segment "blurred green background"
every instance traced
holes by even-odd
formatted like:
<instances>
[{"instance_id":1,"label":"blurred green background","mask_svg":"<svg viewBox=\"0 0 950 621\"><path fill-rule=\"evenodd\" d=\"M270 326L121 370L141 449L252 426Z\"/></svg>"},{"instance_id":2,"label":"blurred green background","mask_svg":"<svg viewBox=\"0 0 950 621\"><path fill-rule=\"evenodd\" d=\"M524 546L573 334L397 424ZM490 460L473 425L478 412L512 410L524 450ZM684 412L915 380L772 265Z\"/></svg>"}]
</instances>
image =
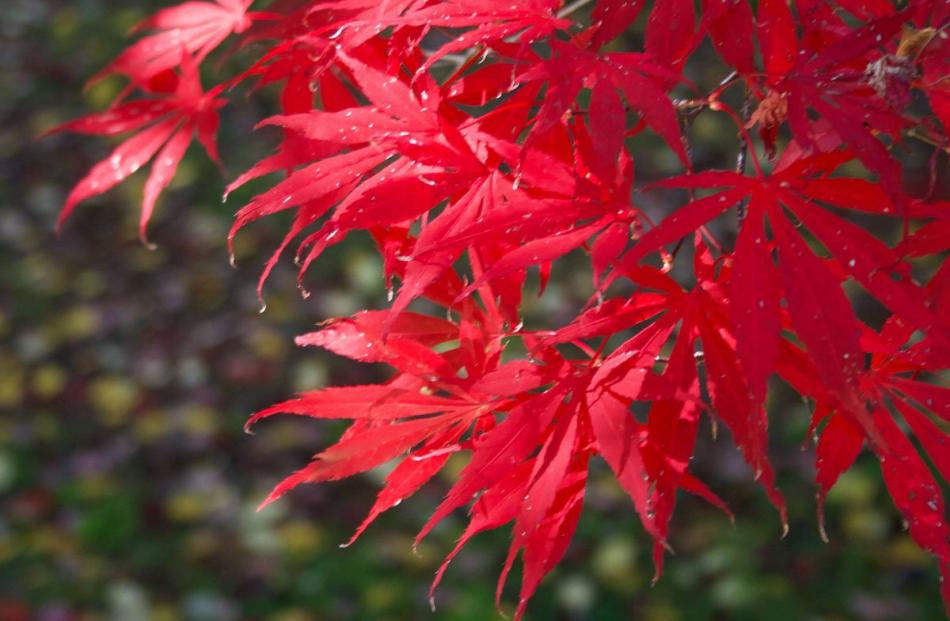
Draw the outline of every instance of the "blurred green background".
<instances>
[{"instance_id":1,"label":"blurred green background","mask_svg":"<svg viewBox=\"0 0 950 621\"><path fill-rule=\"evenodd\" d=\"M287 224L278 217L255 225L239 236L237 272L229 267L224 243L232 214L249 193L220 204L224 178L195 148L161 201L150 234L158 249L150 252L137 241L136 224L143 175L80 207L59 238L52 229L67 190L110 149L106 140L65 135L35 141L36 136L57 123L105 106L120 84L108 81L83 93L83 82L122 49L125 33L158 2L3 0L0 10L0 438L0 621L313 621L437 619L451 621L496 619L492 590L509 539L505 530L476 538L455 562L437 594L438 613L429 613L426 592L434 571L461 531L464 515L449 519L413 555L410 540L447 488L443 479L381 519L352 548L339 549L371 504L383 472L334 484L304 487L259 514L254 509L272 485L335 437L341 426L286 418L262 424L253 438L240 430L247 414L304 388L373 381L386 370L347 363L322 352L296 350L291 338L324 318L385 304L378 261L366 239L354 239L328 253L308 277L314 296L301 300L288 259L267 285L268 311L260 316L255 291L257 274ZM865 456L828 497L829 545L819 541L815 516L811 445L803 446L806 406L779 391L773 405L773 457L790 504L791 534L781 541L779 521L725 437L714 443L705 430L695 468L734 508L737 526L711 508L685 495L674 519L671 556L663 579L652 589L649 549L628 502L598 462L578 533L562 565L544 582L529 610L528 619L677 621L719 619L911 621L942 618L935 565L909 538L883 490L875 463ZM227 172L231 177L273 147L275 136L249 130L273 105L271 92L226 108L221 141ZM692 130L705 147L695 153L702 165L728 165L733 137L702 115ZM555 283L535 309L553 316L574 304L571 281L589 278L583 268ZM646 140L638 174L642 180L675 165L658 142ZM517 574L507 590L514 602Z\"/></svg>"}]
</instances>

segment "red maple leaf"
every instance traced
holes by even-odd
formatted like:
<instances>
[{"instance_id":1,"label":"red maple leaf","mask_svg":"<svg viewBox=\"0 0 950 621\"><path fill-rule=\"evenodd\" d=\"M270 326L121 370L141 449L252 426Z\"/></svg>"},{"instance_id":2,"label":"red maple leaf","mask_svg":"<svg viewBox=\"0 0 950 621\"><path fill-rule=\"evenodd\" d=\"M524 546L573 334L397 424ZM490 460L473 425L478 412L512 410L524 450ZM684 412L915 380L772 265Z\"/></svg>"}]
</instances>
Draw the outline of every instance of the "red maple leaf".
<instances>
[{"instance_id":1,"label":"red maple leaf","mask_svg":"<svg viewBox=\"0 0 950 621\"><path fill-rule=\"evenodd\" d=\"M241 33L249 28L254 18L269 17L264 14L255 14L246 12L254 0L215 0L215 2L191 1L163 9L137 25L133 31L156 31L145 36L128 48L92 79L94 81L112 74L122 74L137 82L145 82L164 71L177 67L182 61L182 48L199 63L233 33Z\"/></svg>"},{"instance_id":2,"label":"red maple leaf","mask_svg":"<svg viewBox=\"0 0 950 621\"><path fill-rule=\"evenodd\" d=\"M217 97L221 88L202 93L197 66L192 58L180 50L181 73L169 75L173 86L169 92L116 104L106 111L68 122L53 129L49 133L68 131L99 135L115 135L134 131L138 132L120 144L107 158L100 162L73 188L59 217L60 227L78 203L108 191L154 159L144 190L139 232L144 243L147 239L146 229L159 195L171 181L194 135L211 158L217 162L219 158L216 145L216 135L219 122L217 111L225 102Z\"/></svg>"}]
</instances>

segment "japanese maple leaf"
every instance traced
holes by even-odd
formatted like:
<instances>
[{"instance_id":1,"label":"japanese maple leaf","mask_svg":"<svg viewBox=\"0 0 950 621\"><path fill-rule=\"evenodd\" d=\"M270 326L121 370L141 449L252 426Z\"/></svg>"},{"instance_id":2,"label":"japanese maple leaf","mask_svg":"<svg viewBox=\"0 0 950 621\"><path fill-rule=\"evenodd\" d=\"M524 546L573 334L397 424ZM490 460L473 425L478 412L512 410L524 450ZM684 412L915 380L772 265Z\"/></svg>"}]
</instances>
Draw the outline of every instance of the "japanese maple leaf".
<instances>
[{"instance_id":1,"label":"japanese maple leaf","mask_svg":"<svg viewBox=\"0 0 950 621\"><path fill-rule=\"evenodd\" d=\"M298 338L298 344L322 347L360 362L387 362L400 372L385 385L336 388L313 391L259 412L248 421L248 425L278 413L354 420L353 425L337 444L319 454L311 464L281 482L263 504L269 503L301 483L338 479L370 469L405 453L423 442L427 448L421 452L440 451L447 457L463 432L488 410L466 390L456 371L465 361L451 352L438 354L431 347L458 338L459 326L438 318L404 312L390 328L389 338L382 338L386 312L360 313L351 318L328 322L320 331ZM404 478L418 479L417 469L407 466L390 481L390 486L405 486ZM437 472L422 467L428 475L419 486ZM384 509L379 503L370 516L378 515ZM400 500L408 491L392 500ZM440 467L445 461L436 460Z\"/></svg>"},{"instance_id":2,"label":"japanese maple leaf","mask_svg":"<svg viewBox=\"0 0 950 621\"><path fill-rule=\"evenodd\" d=\"M808 177L830 157L801 160L771 177L779 183L764 192L759 182L731 173L704 173L667 182L663 185L697 187L707 184L737 187L697 201L645 235L624 259L632 271L635 258L655 247L655 243L684 223L679 217L696 219L693 228L743 198L742 185L746 183L750 203L737 244L730 276L732 323L740 339L735 350L758 400L764 395L764 382L774 367L801 392L812 396L818 404L812 426L831 415L818 446L819 516L822 498L840 474L850 466L866 441L880 458L892 497L912 525L914 538L946 564L949 532L939 516L943 514L942 499L930 473L884 409L886 396L893 401L931 454L941 455L943 434L904 399L909 395L918 405L938 413L944 408L939 388L869 372L863 363L865 347L860 336L863 328L840 289L840 274L846 271L895 312L884 350L890 357L879 363L897 373L946 366L928 351L947 340L947 325L933 313L924 290L900 277L900 259L880 242L857 236L855 225L814 206L810 201L818 199L839 206L859 205L862 210L888 213L893 205L881 190L858 179ZM828 265L815 256L791 224L780 203L797 216L845 265ZM779 336L785 321L778 307L779 281L788 305L789 324L806 346L810 361ZM770 221L780 261L776 271L764 227L764 217ZM916 328L926 330L925 340L903 352L900 346ZM707 362L713 364L712 334L708 331L704 341ZM881 263L858 250L871 246L880 254ZM893 325L907 326L895 334ZM734 399L743 394L741 390L732 392ZM891 276L880 273L892 269Z\"/></svg>"},{"instance_id":3,"label":"japanese maple leaf","mask_svg":"<svg viewBox=\"0 0 950 621\"><path fill-rule=\"evenodd\" d=\"M246 12L254 0L215 0L215 2L191 1L163 9L136 26L135 31L157 31L144 37L128 48L94 77L92 82L115 73L130 77L135 82L145 82L161 72L178 66L181 62L183 48L199 63L231 34L244 32L258 14Z\"/></svg>"},{"instance_id":4,"label":"japanese maple leaf","mask_svg":"<svg viewBox=\"0 0 950 621\"><path fill-rule=\"evenodd\" d=\"M946 577L950 568L950 530L945 521L945 506L940 487L920 453L927 455L944 481L950 480L949 436L934 420L950 421L950 392L944 387L914 379L914 375L923 371L949 367L947 360L923 363L920 357L921 347L906 344L913 331L909 324L893 316L878 333L866 328L862 336L862 348L871 351L871 363L860 379L861 390L872 403L874 436L839 409L836 402L823 388L818 370L805 359L801 351L789 344L784 347L779 372L799 391L815 400L816 405L811 424L811 432L820 428L816 453L816 470L819 528L823 538L827 539L823 516L824 498L841 474L850 468L864 447L868 446L879 459L888 491L908 525L911 535L919 545L939 559L942 576ZM907 438L911 433L921 446L920 452ZM906 423L910 434L903 432L897 421L902 418Z\"/></svg>"},{"instance_id":5,"label":"japanese maple leaf","mask_svg":"<svg viewBox=\"0 0 950 621\"><path fill-rule=\"evenodd\" d=\"M727 311L723 306L723 285L709 285L689 291L655 268L643 266L631 270L630 277L643 288L631 302L629 312L593 308L567 327L555 332L553 338L586 338L614 333L618 328L647 324L604 359L591 385L599 399L624 415L613 412L618 429L628 429L627 433L604 430L602 442L633 442L627 438L638 425L626 412L632 401L653 401L640 448L648 478L637 472L625 476L617 475L642 515L656 521L652 528L645 522L645 527L662 544L673 505L667 504L659 512L656 505L666 494L681 486L708 499L715 497L685 472L700 414L705 408L701 401L693 352L700 340L705 353L702 362L706 367L706 382L715 412L732 430L737 444L785 521L785 502L774 484L774 475L766 454L766 415L763 407L753 399L733 357L735 339ZM661 350L674 333L677 322L681 322L670 359L661 377L655 376L652 371ZM655 479L663 493L650 495L648 483ZM627 461L605 455L616 471ZM719 507L722 501L711 500Z\"/></svg>"},{"instance_id":6,"label":"japanese maple leaf","mask_svg":"<svg viewBox=\"0 0 950 621\"><path fill-rule=\"evenodd\" d=\"M643 257L679 239L744 200L751 201L735 250L731 289L734 324L744 343L736 352L760 400L764 394L764 383L774 364L780 327L778 305L782 291L787 302L792 324L825 376L825 381L863 417L856 383L860 372L859 323L839 284L845 274L855 279L888 308L926 333L933 343L946 344L950 338L946 321L932 311L925 291L906 277L906 266L896 252L854 224L813 204L817 200L839 207L896 215L893 203L880 189L860 179L812 177L818 169L827 173L837 167L836 156L821 156L801 160L766 178L754 179L730 172L706 172L663 181L657 187L726 187L722 192L691 202L645 234L621 260L621 269L633 269ZM816 257L793 227L785 208L814 233L833 255L830 263ZM779 270L775 269L763 226L766 215L771 224L779 259Z\"/></svg>"},{"instance_id":7,"label":"japanese maple leaf","mask_svg":"<svg viewBox=\"0 0 950 621\"><path fill-rule=\"evenodd\" d=\"M212 159L219 161L215 138L218 125L218 109L226 102L216 98L222 89L218 87L204 93L200 84L197 65L190 56L181 56L181 71L175 80L175 88L167 96L138 99L116 105L104 112L73 120L55 128L52 132L69 131L99 135L115 135L134 131L138 132L120 144L107 158L95 165L85 177L73 188L59 217L59 227L68 218L77 204L109 190L154 159L144 190L139 230L143 243L147 240L146 230L159 195L172 180L194 134Z\"/></svg>"}]
</instances>

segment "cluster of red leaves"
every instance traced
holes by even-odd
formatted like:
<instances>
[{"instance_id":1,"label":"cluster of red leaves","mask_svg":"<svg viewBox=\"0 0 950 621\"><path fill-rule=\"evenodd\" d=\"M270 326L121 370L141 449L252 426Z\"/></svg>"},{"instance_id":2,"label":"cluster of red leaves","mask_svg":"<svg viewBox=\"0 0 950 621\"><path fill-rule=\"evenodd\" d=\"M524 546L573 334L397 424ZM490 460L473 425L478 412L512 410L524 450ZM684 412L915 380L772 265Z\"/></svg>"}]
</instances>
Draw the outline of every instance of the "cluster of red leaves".
<instances>
[{"instance_id":1,"label":"cluster of red leaves","mask_svg":"<svg viewBox=\"0 0 950 621\"><path fill-rule=\"evenodd\" d=\"M901 9L881 0L759 0L702 0L698 16L693 0L597 0L586 20L588 2L467 0L276 0L254 14L251 0L189 1L159 12L140 27L150 31L100 74L123 74L131 83L108 111L69 123L60 129L110 135L139 130L75 187L64 210L119 183L154 156L142 210L142 236L158 195L169 182L194 133L214 159L217 112L232 87L279 85L283 114L262 121L284 131L280 149L234 181L228 191L258 177L281 172L285 177L238 211L232 234L265 215L293 210L293 225L265 269L261 282L294 239L302 274L326 248L363 229L378 243L388 284L400 283L390 308L332 320L297 340L358 361L389 364L396 372L386 384L318 389L255 414L249 424L278 413L354 421L342 438L276 487L265 505L301 483L341 479L399 459L355 538L378 516L421 488L457 453L469 454L467 466L418 536L420 540L449 514L468 505L470 522L434 580L465 543L479 532L513 522L512 542L498 588L520 552L524 569L517 615L567 548L581 511L590 459L599 455L612 469L653 541L658 576L678 489L697 495L728 512L724 503L688 470L700 420L705 415L723 422L784 523L786 508L769 461L766 403L770 378L776 375L814 404L811 430L816 436L818 503L865 446L877 456L887 488L915 540L950 574L950 531L936 474L950 481L950 390L934 383L950 362L950 205L904 183L895 151L911 136L933 146L933 165L947 150L950 121L950 5L941 0L911 0ZM520 316L527 271L538 267L542 291L555 260L578 249L591 256L594 297L573 321L550 331L526 332ZM685 173L639 189L685 188L691 199L656 223L632 200L636 156L627 139L643 132L655 132L681 161ZM682 129L699 112L724 115L735 127L742 159L736 171L696 171ZM232 34L256 60L245 72L203 93L197 66ZM727 70L715 92L702 94L683 72L707 37ZM877 328L858 318L849 291L856 287L877 300L888 316ZM901 238L890 245L847 217L850 210L895 223ZM735 209L739 232L733 249L718 243L706 224ZM643 50L624 52L613 44L641 14L647 15ZM694 245L689 287L671 275L684 242ZM740 87L748 104L743 114L721 98ZM443 307L446 318L408 310L419 299L423 308ZM868 171L861 179L840 174L845 163ZM646 416L633 416L632 403L645 402ZM511 355L512 342L528 355Z\"/></svg>"}]
</instances>

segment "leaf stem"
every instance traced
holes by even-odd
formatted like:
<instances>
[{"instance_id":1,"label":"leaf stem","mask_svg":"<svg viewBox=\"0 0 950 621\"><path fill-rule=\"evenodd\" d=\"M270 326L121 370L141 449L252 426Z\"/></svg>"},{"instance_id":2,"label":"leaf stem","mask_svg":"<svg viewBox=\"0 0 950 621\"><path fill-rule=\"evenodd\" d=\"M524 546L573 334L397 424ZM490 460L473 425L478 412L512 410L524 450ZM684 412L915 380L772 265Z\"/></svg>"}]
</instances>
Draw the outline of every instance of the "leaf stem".
<instances>
[{"instance_id":1,"label":"leaf stem","mask_svg":"<svg viewBox=\"0 0 950 621\"><path fill-rule=\"evenodd\" d=\"M716 111L722 111L729 115L737 125L741 139L747 144L751 146L752 142L745 125L733 109L726 104L720 101L715 101L710 104L710 109ZM758 177L764 177L760 163L754 149L748 149L752 156L752 162Z\"/></svg>"}]
</instances>

